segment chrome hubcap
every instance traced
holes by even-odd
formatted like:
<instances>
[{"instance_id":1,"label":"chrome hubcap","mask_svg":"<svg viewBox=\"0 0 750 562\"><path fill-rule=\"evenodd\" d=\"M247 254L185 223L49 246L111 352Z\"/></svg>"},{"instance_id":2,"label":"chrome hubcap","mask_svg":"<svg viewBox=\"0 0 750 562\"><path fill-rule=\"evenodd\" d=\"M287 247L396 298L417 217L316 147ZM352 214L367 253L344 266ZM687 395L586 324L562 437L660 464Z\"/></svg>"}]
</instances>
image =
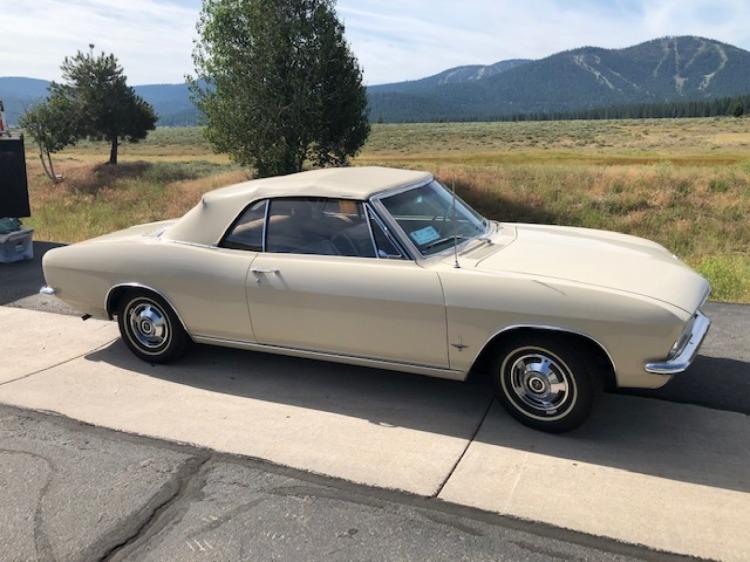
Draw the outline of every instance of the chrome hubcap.
<instances>
[{"instance_id":1,"label":"chrome hubcap","mask_svg":"<svg viewBox=\"0 0 750 562\"><path fill-rule=\"evenodd\" d=\"M556 414L561 406L569 396L570 386L569 376L566 369L553 358L541 353L530 353L518 357L511 366L511 382L513 391L522 402L533 409L549 415Z\"/></svg>"},{"instance_id":2,"label":"chrome hubcap","mask_svg":"<svg viewBox=\"0 0 750 562\"><path fill-rule=\"evenodd\" d=\"M157 305L149 301L142 301L133 306L130 310L128 316L128 320L131 331L138 343L145 348L151 350L156 349L164 345L169 340L169 324L165 314Z\"/></svg>"}]
</instances>

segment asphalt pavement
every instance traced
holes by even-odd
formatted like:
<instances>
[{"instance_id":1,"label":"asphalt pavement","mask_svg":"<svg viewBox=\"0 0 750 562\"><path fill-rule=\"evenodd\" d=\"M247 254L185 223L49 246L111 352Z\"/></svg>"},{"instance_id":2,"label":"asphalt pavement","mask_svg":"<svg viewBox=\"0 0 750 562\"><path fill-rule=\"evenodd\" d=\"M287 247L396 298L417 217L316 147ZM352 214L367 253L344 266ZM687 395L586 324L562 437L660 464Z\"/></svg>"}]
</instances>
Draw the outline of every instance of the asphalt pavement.
<instances>
[{"instance_id":1,"label":"asphalt pavement","mask_svg":"<svg viewBox=\"0 0 750 562\"><path fill-rule=\"evenodd\" d=\"M58 416L0 406L0 553L6 562L124 560L165 561L379 560L420 561L666 560L683 558L609 540L496 515L432 499L358 485L244 458L218 454L212 451L98 428Z\"/></svg>"},{"instance_id":2,"label":"asphalt pavement","mask_svg":"<svg viewBox=\"0 0 750 562\"><path fill-rule=\"evenodd\" d=\"M51 249L62 246L63 244L48 242L40 242L34 241L33 246L34 254L33 259L6 264L0 264L0 305L10 305L19 307L73 315L78 313L57 299L39 294L39 289L45 284L42 267L42 259L44 254Z\"/></svg>"}]
</instances>

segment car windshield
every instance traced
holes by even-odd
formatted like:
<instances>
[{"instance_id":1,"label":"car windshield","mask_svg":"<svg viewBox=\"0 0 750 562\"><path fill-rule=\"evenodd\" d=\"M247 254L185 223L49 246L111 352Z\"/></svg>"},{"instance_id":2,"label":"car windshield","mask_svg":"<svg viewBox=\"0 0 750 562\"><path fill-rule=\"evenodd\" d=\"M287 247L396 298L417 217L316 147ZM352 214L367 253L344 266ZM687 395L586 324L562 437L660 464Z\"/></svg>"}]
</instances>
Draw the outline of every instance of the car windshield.
<instances>
[{"instance_id":1,"label":"car windshield","mask_svg":"<svg viewBox=\"0 0 750 562\"><path fill-rule=\"evenodd\" d=\"M459 243L485 234L488 222L460 199L456 198L454 211L454 196L437 181L433 181L429 184L379 199L386 209L417 248L424 255L431 255L450 248L456 238Z\"/></svg>"}]
</instances>

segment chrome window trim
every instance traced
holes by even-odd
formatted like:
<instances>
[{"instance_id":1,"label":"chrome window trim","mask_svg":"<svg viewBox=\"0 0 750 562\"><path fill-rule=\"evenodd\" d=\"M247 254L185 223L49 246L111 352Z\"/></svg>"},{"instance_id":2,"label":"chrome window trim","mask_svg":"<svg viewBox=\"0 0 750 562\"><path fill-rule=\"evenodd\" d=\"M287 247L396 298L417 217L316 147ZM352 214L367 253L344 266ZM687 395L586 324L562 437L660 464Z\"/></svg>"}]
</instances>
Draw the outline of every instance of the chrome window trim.
<instances>
[{"instance_id":1,"label":"chrome window trim","mask_svg":"<svg viewBox=\"0 0 750 562\"><path fill-rule=\"evenodd\" d=\"M306 256L316 256L324 258L346 258L365 259L369 260L374 259L380 259L377 250L377 246L374 239L374 235L367 210L370 207L368 202L357 199L342 197L318 196L312 195L308 196L276 197L266 199L266 206L264 224L262 253L277 256L283 255ZM302 254L287 252L269 252L266 247L267 235L267 231L266 227L270 213L271 202L282 199L314 199L330 201L354 201L365 215L365 220L369 230L371 242L375 253L374 257L360 256L333 255L319 254ZM403 255L403 251L399 244L395 244L398 250L402 252L401 259L404 259ZM373 215L378 221L381 218L373 211Z\"/></svg>"},{"instance_id":2,"label":"chrome window trim","mask_svg":"<svg viewBox=\"0 0 750 562\"><path fill-rule=\"evenodd\" d=\"M425 186L433 182L438 182L444 189L448 189L435 178L431 175L430 179L388 190L372 195L369 200L380 213L382 218L392 225L392 234L398 237L404 247L408 249L412 259L416 261L424 261L454 253L454 248L452 245L444 250L428 255L422 254L398 223L389 212L381 200L387 197ZM458 243L456 246L460 253L466 245L477 240L478 237L477 237ZM473 209L457 195L456 199L468 208ZM489 225L491 221L479 214Z\"/></svg>"},{"instance_id":3,"label":"chrome window trim","mask_svg":"<svg viewBox=\"0 0 750 562\"><path fill-rule=\"evenodd\" d=\"M224 231L220 239L216 244L208 245L198 243L194 243L194 245L201 247L207 247L216 249L220 248L226 250L230 250L259 253L265 251L265 232L270 198L266 197L265 199L262 198L253 200L243 207L243 208L237 216L233 218L229 225ZM264 213L264 220L262 234L261 250L227 248L221 245L250 207L261 201L265 201L266 207ZM187 244L193 244L189 242L184 242Z\"/></svg>"},{"instance_id":4,"label":"chrome window trim","mask_svg":"<svg viewBox=\"0 0 750 562\"><path fill-rule=\"evenodd\" d=\"M220 246L195 242L179 240L168 240L169 243L171 243L188 246L209 249L216 249L220 248Z\"/></svg>"},{"instance_id":5,"label":"chrome window trim","mask_svg":"<svg viewBox=\"0 0 750 562\"><path fill-rule=\"evenodd\" d=\"M411 241L397 222L390 214L382 202L381 199L427 185L435 180L432 174L429 178L413 183L389 189L375 194L370 197L369 201L378 214L386 227L386 231L388 232L399 241L411 259L418 262L422 256L416 247Z\"/></svg>"},{"instance_id":6,"label":"chrome window trim","mask_svg":"<svg viewBox=\"0 0 750 562\"><path fill-rule=\"evenodd\" d=\"M416 188L421 187L437 180L431 174L428 179L423 179L417 182L389 188L371 195L369 199L371 200L375 200L394 195Z\"/></svg>"},{"instance_id":7,"label":"chrome window trim","mask_svg":"<svg viewBox=\"0 0 750 562\"><path fill-rule=\"evenodd\" d=\"M264 219L262 231L262 237L261 252L266 254L267 238L267 228L268 222L271 203L271 198L267 198L266 200L264 212Z\"/></svg>"},{"instance_id":8,"label":"chrome window trim","mask_svg":"<svg viewBox=\"0 0 750 562\"><path fill-rule=\"evenodd\" d=\"M377 259L380 259L376 242L375 241L373 229L370 218L369 208L365 202L359 201L358 204L362 210L365 216L367 224L374 253L374 257Z\"/></svg>"},{"instance_id":9,"label":"chrome window trim","mask_svg":"<svg viewBox=\"0 0 750 562\"><path fill-rule=\"evenodd\" d=\"M396 238L393 235L383 221L368 201L364 203L368 216L372 213L372 217L382 230L386 237L400 254L398 259L407 260L411 257L406 251L402 243ZM376 252L377 254L377 244L375 244ZM397 259L395 258L384 258L387 259ZM374 232L373 234L373 242L374 240Z\"/></svg>"}]
</instances>

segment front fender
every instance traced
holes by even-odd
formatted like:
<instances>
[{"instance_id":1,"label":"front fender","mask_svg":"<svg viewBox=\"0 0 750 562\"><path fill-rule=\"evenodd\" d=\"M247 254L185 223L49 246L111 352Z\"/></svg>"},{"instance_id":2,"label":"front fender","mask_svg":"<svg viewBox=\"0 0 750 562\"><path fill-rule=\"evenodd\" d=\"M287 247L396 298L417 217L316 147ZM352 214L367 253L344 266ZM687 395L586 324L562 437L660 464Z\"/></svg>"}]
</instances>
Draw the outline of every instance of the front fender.
<instances>
[{"instance_id":1,"label":"front fender","mask_svg":"<svg viewBox=\"0 0 750 562\"><path fill-rule=\"evenodd\" d=\"M602 347L612 362L617 384L622 387L656 388L663 385L670 378L647 373L643 368L647 361L664 358L689 318L683 310L668 304L633 294L557 280L542 280L519 274L494 274L464 270L440 271L446 300L450 367L467 373L485 347L498 333L519 326L568 332L587 337Z\"/></svg>"}]
</instances>

